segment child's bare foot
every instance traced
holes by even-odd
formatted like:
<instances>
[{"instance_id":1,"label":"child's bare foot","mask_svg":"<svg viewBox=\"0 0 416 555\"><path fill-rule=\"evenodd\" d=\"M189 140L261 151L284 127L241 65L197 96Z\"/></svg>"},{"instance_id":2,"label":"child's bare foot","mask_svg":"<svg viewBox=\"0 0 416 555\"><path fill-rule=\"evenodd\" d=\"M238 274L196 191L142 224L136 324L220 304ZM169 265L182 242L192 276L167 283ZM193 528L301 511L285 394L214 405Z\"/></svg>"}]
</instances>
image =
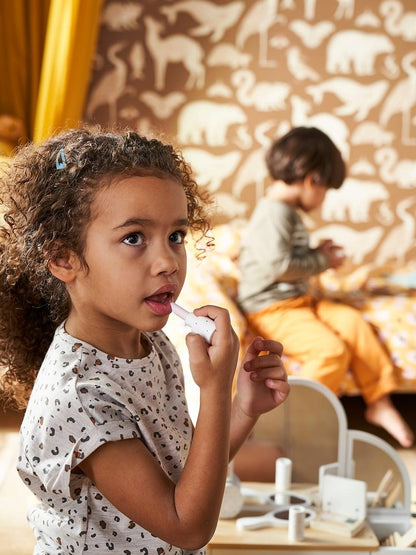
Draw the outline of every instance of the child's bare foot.
<instances>
[{"instance_id":1,"label":"child's bare foot","mask_svg":"<svg viewBox=\"0 0 416 555\"><path fill-rule=\"evenodd\" d=\"M399 442L401 446L407 448L412 446L414 441L414 434L403 418L394 406L389 396L385 395L367 407L365 415L366 419L373 424L382 427L389 433Z\"/></svg>"}]
</instances>

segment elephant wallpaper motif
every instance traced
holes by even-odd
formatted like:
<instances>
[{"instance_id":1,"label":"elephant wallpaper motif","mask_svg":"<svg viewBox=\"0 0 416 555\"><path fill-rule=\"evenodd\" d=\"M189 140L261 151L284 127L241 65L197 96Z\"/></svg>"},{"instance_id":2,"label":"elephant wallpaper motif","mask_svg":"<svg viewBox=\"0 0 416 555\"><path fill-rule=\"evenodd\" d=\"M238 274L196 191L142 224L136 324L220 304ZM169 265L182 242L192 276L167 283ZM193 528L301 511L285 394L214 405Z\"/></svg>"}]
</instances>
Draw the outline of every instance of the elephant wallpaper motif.
<instances>
[{"instance_id":1,"label":"elephant wallpaper motif","mask_svg":"<svg viewBox=\"0 0 416 555\"><path fill-rule=\"evenodd\" d=\"M315 241L328 236L342 244L355 265L371 261L379 265L395 260L399 264L414 258L416 253L416 4L412 0L172 0L106 0L103 7L101 28L84 117L85 122L130 127L143 134L155 133L179 146L192 167L199 183L213 193L217 203L217 223L247 219L269 182L264 160L265 151L274 139L296 125L316 126L326 132L339 147L348 165L348 176L340 191L329 190L321 210L308 216L307 224Z\"/></svg>"}]
</instances>

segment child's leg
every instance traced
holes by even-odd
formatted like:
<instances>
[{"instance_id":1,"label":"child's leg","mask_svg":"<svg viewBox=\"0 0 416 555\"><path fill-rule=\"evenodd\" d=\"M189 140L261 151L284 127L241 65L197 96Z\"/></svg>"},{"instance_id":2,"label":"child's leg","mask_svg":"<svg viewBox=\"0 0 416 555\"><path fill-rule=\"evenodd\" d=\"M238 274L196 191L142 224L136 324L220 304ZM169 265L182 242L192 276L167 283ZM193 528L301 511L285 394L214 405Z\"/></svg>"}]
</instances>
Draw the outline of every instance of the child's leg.
<instances>
[{"instance_id":1,"label":"child's leg","mask_svg":"<svg viewBox=\"0 0 416 555\"><path fill-rule=\"evenodd\" d=\"M382 396L391 393L397 386L397 380L392 362L370 325L364 319L359 311L347 305L326 300L319 300L316 308L319 318L339 335L348 346L351 354L351 369L365 401L369 405Z\"/></svg>"},{"instance_id":2,"label":"child's leg","mask_svg":"<svg viewBox=\"0 0 416 555\"><path fill-rule=\"evenodd\" d=\"M350 354L345 344L331 329L317 318L309 296L305 296L288 301L280 301L262 311L247 315L248 319L254 331L263 337L276 339L283 344L283 353L299 361L302 367L301 375L320 382L330 388L335 394L339 394L339 390L350 362Z\"/></svg>"},{"instance_id":3,"label":"child's leg","mask_svg":"<svg viewBox=\"0 0 416 555\"><path fill-rule=\"evenodd\" d=\"M339 334L348 346L351 354L351 369L365 401L368 406L365 417L372 423L385 428L403 447L409 447L413 442L413 434L410 429L392 403L389 395L397 386L397 380L393 364L381 343L371 327L364 319L360 312L349 306L324 300L317 303L317 313L322 320Z\"/></svg>"},{"instance_id":4,"label":"child's leg","mask_svg":"<svg viewBox=\"0 0 416 555\"><path fill-rule=\"evenodd\" d=\"M413 446L414 440L414 434L402 417L393 404L389 395L385 395L368 406L365 414L368 421L375 425L382 427L389 433L405 448Z\"/></svg>"}]
</instances>

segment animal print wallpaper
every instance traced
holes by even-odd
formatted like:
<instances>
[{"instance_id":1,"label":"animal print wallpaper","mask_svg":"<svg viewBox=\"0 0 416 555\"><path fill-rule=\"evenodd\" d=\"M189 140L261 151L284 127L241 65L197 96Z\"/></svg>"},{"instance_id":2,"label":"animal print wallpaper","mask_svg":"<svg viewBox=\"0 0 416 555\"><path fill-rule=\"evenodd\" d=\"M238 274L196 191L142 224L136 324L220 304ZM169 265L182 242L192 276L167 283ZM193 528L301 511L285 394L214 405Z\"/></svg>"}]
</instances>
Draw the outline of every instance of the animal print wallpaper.
<instances>
[{"instance_id":1,"label":"animal print wallpaper","mask_svg":"<svg viewBox=\"0 0 416 555\"><path fill-rule=\"evenodd\" d=\"M105 0L98 46L85 113L85 121L128 126L143 134L157 132L180 147L193 169L199 183L213 193L217 202L217 223L248 218L256 202L263 194L269 182L263 155L275 137L298 125L316 126L326 132L338 146L348 164L348 176L341 190L329 192L319 213L309 214L307 223L314 238L331 237L344 246L354 264L359 265L370 260L380 266L394 259L400 264L415 257L416 168L416 5L413 0L167 0Z\"/></svg>"}]
</instances>

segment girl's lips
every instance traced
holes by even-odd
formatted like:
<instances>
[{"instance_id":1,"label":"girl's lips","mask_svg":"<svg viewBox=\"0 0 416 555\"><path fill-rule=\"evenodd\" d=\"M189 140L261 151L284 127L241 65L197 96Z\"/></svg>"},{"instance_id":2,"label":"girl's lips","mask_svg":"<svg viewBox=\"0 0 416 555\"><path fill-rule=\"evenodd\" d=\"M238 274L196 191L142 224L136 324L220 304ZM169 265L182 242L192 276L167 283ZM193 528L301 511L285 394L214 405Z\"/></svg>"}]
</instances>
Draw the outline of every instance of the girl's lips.
<instances>
[{"instance_id":1,"label":"girl's lips","mask_svg":"<svg viewBox=\"0 0 416 555\"><path fill-rule=\"evenodd\" d=\"M148 298L156 296L165 294L173 296L173 295L177 289L177 285L172 283L166 283L151 294Z\"/></svg>"},{"instance_id":2,"label":"girl's lips","mask_svg":"<svg viewBox=\"0 0 416 555\"><path fill-rule=\"evenodd\" d=\"M155 314L160 315L166 315L170 314L172 310L170 304L173 298L171 291L166 293L157 293L148 297L144 299L147 305Z\"/></svg>"}]
</instances>

